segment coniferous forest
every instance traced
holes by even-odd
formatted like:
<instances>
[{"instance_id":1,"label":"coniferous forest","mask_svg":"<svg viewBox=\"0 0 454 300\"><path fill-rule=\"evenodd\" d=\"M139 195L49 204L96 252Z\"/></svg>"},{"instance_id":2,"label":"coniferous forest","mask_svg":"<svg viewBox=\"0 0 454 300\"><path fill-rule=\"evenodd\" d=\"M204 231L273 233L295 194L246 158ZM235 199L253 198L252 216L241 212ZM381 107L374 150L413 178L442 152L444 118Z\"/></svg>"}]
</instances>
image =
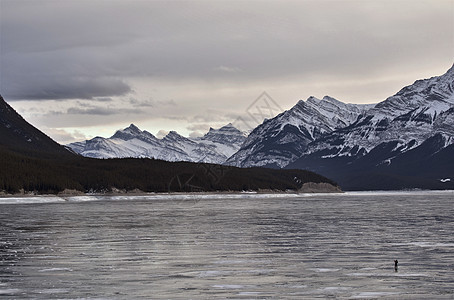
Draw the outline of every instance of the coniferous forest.
<instances>
[{"instance_id":1,"label":"coniferous forest","mask_svg":"<svg viewBox=\"0 0 454 300\"><path fill-rule=\"evenodd\" d=\"M80 157L38 158L0 150L0 190L10 193L17 193L22 189L26 191L34 191L42 193L57 193L67 189L73 189L85 192L106 192L114 188L128 191L136 189L147 192L191 192L214 191L234 191L267 189L268 190L295 190L300 188L304 182L327 182L336 185L326 178L311 172L299 170L278 170L259 168L240 169L240 168L208 164L181 162L169 162L150 159L140 159L136 158L124 159L109 159L103 160Z\"/></svg>"}]
</instances>

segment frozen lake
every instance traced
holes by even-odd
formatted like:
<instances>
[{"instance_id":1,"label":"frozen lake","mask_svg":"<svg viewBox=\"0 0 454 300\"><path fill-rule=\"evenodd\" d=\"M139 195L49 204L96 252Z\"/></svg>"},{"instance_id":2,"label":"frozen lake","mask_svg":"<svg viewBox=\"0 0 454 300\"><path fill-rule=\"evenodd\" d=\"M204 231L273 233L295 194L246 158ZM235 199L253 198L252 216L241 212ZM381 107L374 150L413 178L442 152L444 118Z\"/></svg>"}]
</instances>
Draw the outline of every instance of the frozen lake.
<instances>
[{"instance_id":1,"label":"frozen lake","mask_svg":"<svg viewBox=\"0 0 454 300\"><path fill-rule=\"evenodd\" d=\"M339 195L203 195L104 197L76 197L64 199L56 197L0 198L0 298L11 299L29 298L46 299L212 299L286 299L338 298L342 299L401 298L454 299L454 192L446 192L350 193ZM394 271L394 259L399 259L399 269Z\"/></svg>"}]
</instances>

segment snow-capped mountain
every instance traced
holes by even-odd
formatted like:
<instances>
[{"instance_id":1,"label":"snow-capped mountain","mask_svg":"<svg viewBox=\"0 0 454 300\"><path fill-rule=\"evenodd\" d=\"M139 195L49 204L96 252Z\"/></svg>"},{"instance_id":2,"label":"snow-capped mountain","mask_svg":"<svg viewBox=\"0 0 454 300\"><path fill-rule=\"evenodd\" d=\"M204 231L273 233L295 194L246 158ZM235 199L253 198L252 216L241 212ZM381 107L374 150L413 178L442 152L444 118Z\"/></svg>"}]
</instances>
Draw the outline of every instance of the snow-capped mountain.
<instances>
[{"instance_id":1,"label":"snow-capped mountain","mask_svg":"<svg viewBox=\"0 0 454 300\"><path fill-rule=\"evenodd\" d=\"M388 98L367 111L349 126L338 129L310 143L299 159L289 164L286 168L305 168L333 178L346 188L353 189L379 189L420 188L453 188L454 185L444 179L454 177L454 66L443 75L424 80L419 80L401 90L395 95Z\"/></svg>"},{"instance_id":2,"label":"snow-capped mountain","mask_svg":"<svg viewBox=\"0 0 454 300\"><path fill-rule=\"evenodd\" d=\"M443 75L423 80L418 80L413 84L405 87L396 94L375 105L361 105L345 104L327 96L321 100L311 97L306 101L300 101L292 108L258 126L249 136L239 151L226 162L240 167L261 166L309 169L338 181L346 189L404 188L406 187L447 188L450 181L444 179L454 177L454 65Z\"/></svg>"},{"instance_id":3,"label":"snow-capped mountain","mask_svg":"<svg viewBox=\"0 0 454 300\"><path fill-rule=\"evenodd\" d=\"M454 106L454 66L443 75L424 80L418 80L413 84L402 89L395 95L388 98L367 111L362 115L350 126L339 129L311 144L305 154L312 153L322 150L333 149L331 156L356 155L350 150L354 148L359 152L365 154L384 142L396 141L404 152L421 145L426 140L438 133L444 136L448 145L454 142L454 124L452 120L452 110Z\"/></svg>"},{"instance_id":4,"label":"snow-capped mountain","mask_svg":"<svg viewBox=\"0 0 454 300\"><path fill-rule=\"evenodd\" d=\"M454 188L454 176L454 65L445 74L427 79L418 80L382 102L374 105L347 104L328 96L321 99L310 97L306 101L300 100L295 106L273 118L265 121L251 132L248 137L230 124L217 130L211 129L203 138L193 139L183 137L175 132L171 132L161 140L151 134L132 125L108 139L98 138L70 145L73 150L86 156L97 157L151 157L172 161L198 161L220 163L242 167L261 166L265 167L309 169L338 181L344 189L441 188Z\"/></svg>"},{"instance_id":5,"label":"snow-capped mountain","mask_svg":"<svg viewBox=\"0 0 454 300\"><path fill-rule=\"evenodd\" d=\"M95 158L147 157L170 161L187 161L198 162L221 163L225 162L227 158L237 151L246 138L244 134L230 124L218 129L212 129L203 137L195 139L186 138L173 131L169 132L164 138L159 139L149 132L140 130L136 125L132 124L123 130L119 130L110 138L97 137L86 141L73 143L68 145L72 150L84 156Z\"/></svg>"},{"instance_id":6,"label":"snow-capped mountain","mask_svg":"<svg viewBox=\"0 0 454 300\"><path fill-rule=\"evenodd\" d=\"M243 167L260 166L277 167L281 168L300 157L305 152L308 145L319 138L336 130L347 126L354 122L359 116L374 105L369 105L347 104L326 95L322 100L310 96L306 101L301 100L291 109L282 113L274 118L266 121L255 129L250 134L239 151L229 158L227 164Z\"/></svg>"}]
</instances>

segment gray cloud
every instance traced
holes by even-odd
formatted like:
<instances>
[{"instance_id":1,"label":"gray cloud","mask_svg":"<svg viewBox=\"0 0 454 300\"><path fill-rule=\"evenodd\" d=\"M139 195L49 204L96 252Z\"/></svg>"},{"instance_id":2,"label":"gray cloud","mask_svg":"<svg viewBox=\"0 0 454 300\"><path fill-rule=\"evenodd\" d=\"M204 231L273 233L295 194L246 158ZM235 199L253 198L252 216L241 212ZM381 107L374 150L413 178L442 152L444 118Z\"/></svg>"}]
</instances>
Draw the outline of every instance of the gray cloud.
<instances>
[{"instance_id":1,"label":"gray cloud","mask_svg":"<svg viewBox=\"0 0 454 300\"><path fill-rule=\"evenodd\" d=\"M87 115L101 115L106 116L122 114L139 114L142 112L138 109L121 109L121 110L113 108L103 107L94 107L86 108L76 107L72 107L67 110L66 114Z\"/></svg>"},{"instance_id":2,"label":"gray cloud","mask_svg":"<svg viewBox=\"0 0 454 300\"><path fill-rule=\"evenodd\" d=\"M130 98L128 102L133 106L136 107L153 107L172 106L176 106L176 104L174 100L156 100L152 99L144 100L139 100L134 98Z\"/></svg>"},{"instance_id":3,"label":"gray cloud","mask_svg":"<svg viewBox=\"0 0 454 300\"><path fill-rule=\"evenodd\" d=\"M198 138L203 136L204 134L200 132L196 131L192 132L190 132L189 135L189 137L194 138Z\"/></svg>"},{"instance_id":4,"label":"gray cloud","mask_svg":"<svg viewBox=\"0 0 454 300\"><path fill-rule=\"evenodd\" d=\"M157 134L156 135L157 138L161 139L165 137L169 132L170 131L163 130L159 130Z\"/></svg>"},{"instance_id":5,"label":"gray cloud","mask_svg":"<svg viewBox=\"0 0 454 300\"><path fill-rule=\"evenodd\" d=\"M113 102L114 100L110 97L98 97L93 100L95 100L99 102Z\"/></svg>"},{"instance_id":6,"label":"gray cloud","mask_svg":"<svg viewBox=\"0 0 454 300\"><path fill-rule=\"evenodd\" d=\"M203 123L205 124L217 122L217 123L222 122L230 122L232 119L232 115L227 113L226 111L215 110L211 109L206 109L208 110L204 110L201 114L200 112L189 119L191 121L189 122L198 123ZM210 127L209 125L208 128Z\"/></svg>"},{"instance_id":7,"label":"gray cloud","mask_svg":"<svg viewBox=\"0 0 454 300\"><path fill-rule=\"evenodd\" d=\"M106 78L66 77L48 76L44 75L40 76L30 76L24 75L19 78L6 77L2 83L2 91L5 98L13 100L48 100L71 99L92 99L99 97L96 101L106 101L108 97L125 95L133 90L122 80L115 78Z\"/></svg>"},{"instance_id":8,"label":"gray cloud","mask_svg":"<svg viewBox=\"0 0 454 300\"><path fill-rule=\"evenodd\" d=\"M191 131L201 131L206 132L210 129L211 125L209 124L194 124L187 127L187 129Z\"/></svg>"},{"instance_id":9,"label":"gray cloud","mask_svg":"<svg viewBox=\"0 0 454 300\"><path fill-rule=\"evenodd\" d=\"M288 108L300 99L313 95L320 97L327 94L346 102L378 102L417 79L440 74L451 66L454 46L454 5L452 1L435 0L399 1L240 1L232 5L230 1L108 1L0 0L0 93L8 100L29 100L34 101L57 100L62 104L61 111L71 114L67 121L75 128L79 115L97 115L102 117L94 119L79 118L80 126L119 123L118 114L129 114L129 123L146 118L144 110L150 119L156 118L185 121L184 128L192 124L205 123L215 124L231 122L231 115L244 116L248 105L265 90L278 100L281 107ZM109 104L109 108L77 106L67 99L84 99L88 101ZM65 120L61 115L57 121L41 117L36 125L63 124ZM155 129L170 129L162 122Z\"/></svg>"},{"instance_id":10,"label":"gray cloud","mask_svg":"<svg viewBox=\"0 0 454 300\"><path fill-rule=\"evenodd\" d=\"M452 55L454 45L452 29L453 9L449 2L440 1L434 6L433 1L389 2L371 2L341 1L337 2L311 1L279 3L252 1L233 6L227 1L209 5L203 2L147 2L141 1L115 2L91 1L89 10L85 1L3 1L1 21L2 67L2 91L10 99L65 99L79 97L86 98L122 95L132 91L124 79L133 76L166 78L170 80L196 78L206 80L256 81L266 78L298 77L303 78L320 74L352 74L360 75L382 72L404 59L407 64L420 62L422 56L428 61L441 61Z\"/></svg>"},{"instance_id":11,"label":"gray cloud","mask_svg":"<svg viewBox=\"0 0 454 300\"><path fill-rule=\"evenodd\" d=\"M242 69L237 67L230 67L222 65L221 66L214 68L214 70L224 72L231 73L235 73L242 72Z\"/></svg>"},{"instance_id":12,"label":"gray cloud","mask_svg":"<svg viewBox=\"0 0 454 300\"><path fill-rule=\"evenodd\" d=\"M89 138L84 134L78 131L70 132L66 131L66 130L50 128L45 128L46 133L51 136L52 136L52 138L57 140L61 142L62 144L66 144L74 142L80 140L85 140Z\"/></svg>"}]
</instances>

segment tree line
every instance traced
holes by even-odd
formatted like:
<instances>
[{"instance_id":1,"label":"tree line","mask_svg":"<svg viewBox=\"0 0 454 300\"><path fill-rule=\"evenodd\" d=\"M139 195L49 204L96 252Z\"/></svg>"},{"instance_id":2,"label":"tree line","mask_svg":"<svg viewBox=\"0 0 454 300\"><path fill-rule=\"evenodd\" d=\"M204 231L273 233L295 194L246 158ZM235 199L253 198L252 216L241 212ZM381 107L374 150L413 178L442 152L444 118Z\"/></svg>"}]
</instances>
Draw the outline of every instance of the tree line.
<instances>
[{"instance_id":1,"label":"tree line","mask_svg":"<svg viewBox=\"0 0 454 300\"><path fill-rule=\"evenodd\" d=\"M128 191L138 189L145 192L186 192L260 190L297 190L306 182L325 182L337 185L330 180L312 172L301 170L280 170L260 168L251 168L243 169L235 167L201 163L179 162L170 162L146 158L102 159L94 159L73 155L38 157L32 157L0 148L0 190L9 193L17 193L22 190L40 193L57 193L67 189L72 189L84 192L102 192L109 191L113 188Z\"/></svg>"}]
</instances>

